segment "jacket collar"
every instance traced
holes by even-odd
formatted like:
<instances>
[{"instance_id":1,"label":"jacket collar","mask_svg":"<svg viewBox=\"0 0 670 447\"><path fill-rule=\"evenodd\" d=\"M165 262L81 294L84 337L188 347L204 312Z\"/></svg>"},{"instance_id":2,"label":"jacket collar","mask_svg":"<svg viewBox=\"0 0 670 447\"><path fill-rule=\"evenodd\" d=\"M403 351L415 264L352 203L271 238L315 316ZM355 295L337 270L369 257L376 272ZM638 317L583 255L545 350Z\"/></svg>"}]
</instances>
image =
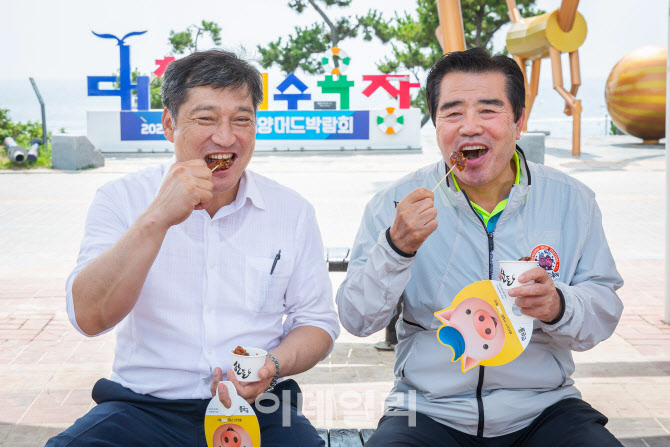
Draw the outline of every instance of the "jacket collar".
<instances>
[{"instance_id":1,"label":"jacket collar","mask_svg":"<svg viewBox=\"0 0 670 447\"><path fill-rule=\"evenodd\" d=\"M529 191L532 178L530 169L523 150L517 145L516 148L519 158L520 168L520 181L518 185L513 185L508 200L507 205L497 225L502 223L515 211L520 207ZM440 196L450 202L473 220L481 223L479 217L472 207L467 196L464 191L457 191L455 186L448 175L445 181L447 186L437 189L446 193ZM436 176L438 181L446 175L447 171L447 164L443 161L438 162Z\"/></svg>"}]
</instances>

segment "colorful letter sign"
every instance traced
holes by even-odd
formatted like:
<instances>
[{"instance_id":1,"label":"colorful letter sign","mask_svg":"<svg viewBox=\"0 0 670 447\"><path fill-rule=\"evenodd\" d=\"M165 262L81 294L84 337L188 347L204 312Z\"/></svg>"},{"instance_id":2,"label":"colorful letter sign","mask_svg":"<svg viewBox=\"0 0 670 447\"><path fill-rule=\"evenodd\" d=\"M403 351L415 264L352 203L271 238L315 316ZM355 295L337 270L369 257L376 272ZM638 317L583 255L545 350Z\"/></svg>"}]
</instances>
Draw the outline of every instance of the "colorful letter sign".
<instances>
[{"instance_id":1,"label":"colorful letter sign","mask_svg":"<svg viewBox=\"0 0 670 447\"><path fill-rule=\"evenodd\" d=\"M154 73L158 78L162 77L168 65L175 60L175 57L171 56L169 56L162 59L159 59L155 60L156 65L160 67L154 71Z\"/></svg>"},{"instance_id":2,"label":"colorful letter sign","mask_svg":"<svg viewBox=\"0 0 670 447\"><path fill-rule=\"evenodd\" d=\"M393 98L399 97L399 109L406 109L410 108L411 102L410 88L420 88L420 83L410 83L408 75L399 75L383 74L381 75L364 75L362 80L371 82L369 86L361 92L369 98L377 89L382 88ZM392 85L389 81L394 78L399 80L399 87L397 88Z\"/></svg>"},{"instance_id":3,"label":"colorful letter sign","mask_svg":"<svg viewBox=\"0 0 670 447\"><path fill-rule=\"evenodd\" d=\"M307 87L292 71L281 84L276 87L282 93L274 95L274 100L282 100L287 101L289 110L298 110L298 101L303 100L311 100L311 94L305 94ZM301 92L298 94L283 93L292 86L296 88Z\"/></svg>"},{"instance_id":4,"label":"colorful letter sign","mask_svg":"<svg viewBox=\"0 0 670 447\"><path fill-rule=\"evenodd\" d=\"M100 82L116 82L116 76L88 76L88 96L120 96L121 100L121 110L132 110L132 90L137 89L138 110L149 110L149 77L145 76L137 76L137 84L132 84L131 78L130 61L130 47L124 44L124 40L130 36L141 35L148 31L142 31L140 32L130 32L120 39L112 34L98 34L93 32L94 35L103 38L112 38L118 41L120 56L120 64L119 85L119 89L99 89Z\"/></svg>"},{"instance_id":5,"label":"colorful letter sign","mask_svg":"<svg viewBox=\"0 0 670 447\"><path fill-rule=\"evenodd\" d=\"M323 93L332 93L340 95L340 109L345 110L349 110L349 89L354 85L354 81L348 81L346 75L339 75L335 81L333 75L326 75L324 81L318 81L317 85L321 87Z\"/></svg>"},{"instance_id":6,"label":"colorful letter sign","mask_svg":"<svg viewBox=\"0 0 670 447\"><path fill-rule=\"evenodd\" d=\"M420 148L420 109L409 109L411 100L410 90L421 85L410 82L410 75L390 74L363 75L363 80L370 82L361 93L369 98L380 88L393 98L392 104L378 105L377 95L364 110L349 110L351 90L356 83L343 72L350 67L351 58L341 49L333 46L321 59L325 73L320 80L314 80L319 89L314 91L294 73L289 73L280 83L272 82L277 91L270 95L268 73L261 73L263 97L256 115L256 149L263 151L340 150L415 150ZM162 126L162 111L149 109L149 76L139 76L133 84L130 61L130 47L123 42L129 37L146 33L142 31L128 33L122 39L110 34L93 34L104 39L116 39L119 46L119 76L88 76L88 93L92 96L119 96L121 100L121 111L89 111L88 116L88 136L104 152L123 152L148 151L169 152L174 148L165 138ZM156 77L163 78L169 65L176 58L169 56L155 61L157 67L153 72ZM101 82L118 82L118 89L104 89L100 87ZM133 110L133 92L137 91L137 110ZM336 106L331 94L339 95L339 111ZM273 107L273 101L277 108L286 110L267 110ZM286 101L285 107L280 101Z\"/></svg>"}]
</instances>

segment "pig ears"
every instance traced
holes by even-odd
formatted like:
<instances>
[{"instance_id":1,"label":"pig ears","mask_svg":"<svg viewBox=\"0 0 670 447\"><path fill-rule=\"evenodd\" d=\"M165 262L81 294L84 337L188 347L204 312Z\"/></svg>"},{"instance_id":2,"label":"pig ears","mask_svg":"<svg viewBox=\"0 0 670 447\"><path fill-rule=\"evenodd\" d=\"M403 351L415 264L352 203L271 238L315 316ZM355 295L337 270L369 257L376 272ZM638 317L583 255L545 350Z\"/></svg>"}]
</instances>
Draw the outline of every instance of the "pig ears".
<instances>
[{"instance_id":1,"label":"pig ears","mask_svg":"<svg viewBox=\"0 0 670 447\"><path fill-rule=\"evenodd\" d=\"M445 309L434 314L443 324L448 324L450 319L451 319L454 309L448 308L450 309Z\"/></svg>"},{"instance_id":2,"label":"pig ears","mask_svg":"<svg viewBox=\"0 0 670 447\"><path fill-rule=\"evenodd\" d=\"M466 372L479 364L480 360L472 358L473 357L468 357L464 354L462 357L462 362L463 372Z\"/></svg>"}]
</instances>

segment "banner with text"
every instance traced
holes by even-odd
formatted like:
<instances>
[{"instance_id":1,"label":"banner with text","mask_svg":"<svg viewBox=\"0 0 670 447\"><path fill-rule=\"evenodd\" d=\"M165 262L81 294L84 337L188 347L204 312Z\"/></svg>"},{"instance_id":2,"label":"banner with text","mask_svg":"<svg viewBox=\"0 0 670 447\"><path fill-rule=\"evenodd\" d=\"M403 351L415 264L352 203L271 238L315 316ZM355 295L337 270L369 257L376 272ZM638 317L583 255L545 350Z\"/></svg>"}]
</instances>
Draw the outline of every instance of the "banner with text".
<instances>
[{"instance_id":1,"label":"banner with text","mask_svg":"<svg viewBox=\"0 0 670 447\"><path fill-rule=\"evenodd\" d=\"M369 111L332 110L332 111L318 110L320 111L258 111L257 122L257 140L305 140L348 139L365 140L369 139Z\"/></svg>"}]
</instances>

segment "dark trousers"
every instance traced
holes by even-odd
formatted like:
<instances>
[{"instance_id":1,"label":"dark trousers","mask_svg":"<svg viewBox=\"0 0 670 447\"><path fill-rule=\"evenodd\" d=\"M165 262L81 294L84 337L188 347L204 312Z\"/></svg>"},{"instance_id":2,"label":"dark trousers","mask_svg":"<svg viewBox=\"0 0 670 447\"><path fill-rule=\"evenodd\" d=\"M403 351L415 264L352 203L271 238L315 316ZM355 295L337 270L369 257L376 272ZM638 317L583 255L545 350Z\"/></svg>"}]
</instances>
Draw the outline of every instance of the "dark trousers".
<instances>
[{"instance_id":1,"label":"dark trousers","mask_svg":"<svg viewBox=\"0 0 670 447\"><path fill-rule=\"evenodd\" d=\"M149 446L188 447L207 447L204 430L204 418L209 399L203 400L197 399L169 400L138 394L112 381L101 379L95 384L92 394L94 401L99 404L62 433L47 442L46 447L74 447L85 446L108 447ZM324 443L306 417L298 412L298 397L301 392L297 383L292 380L286 380L277 385L273 391L277 399L264 399L258 403L264 408L271 408L279 402L278 407L270 413L260 411L252 404L259 420L262 447L323 447ZM290 426L282 426L283 418Z\"/></svg>"},{"instance_id":2,"label":"dark trousers","mask_svg":"<svg viewBox=\"0 0 670 447\"><path fill-rule=\"evenodd\" d=\"M408 427L408 416L383 416L376 430L364 447L432 447L436 446L509 447L575 447L579 446L590 447L596 446L600 447L621 446L620 442L604 427L608 419L581 399L569 398L558 402L548 408L526 428L503 436L488 438L466 434L437 422L425 415L416 413L416 427Z\"/></svg>"}]
</instances>

